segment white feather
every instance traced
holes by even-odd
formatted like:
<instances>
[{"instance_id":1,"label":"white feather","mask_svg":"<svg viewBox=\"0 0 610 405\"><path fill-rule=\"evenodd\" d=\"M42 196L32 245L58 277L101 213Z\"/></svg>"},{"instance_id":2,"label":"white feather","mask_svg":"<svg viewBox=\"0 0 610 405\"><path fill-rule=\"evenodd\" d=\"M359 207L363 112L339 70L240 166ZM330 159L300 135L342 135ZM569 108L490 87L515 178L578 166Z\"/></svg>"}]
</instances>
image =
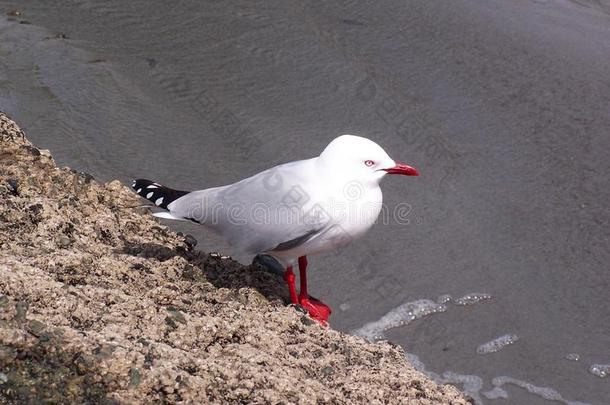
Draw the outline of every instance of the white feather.
<instances>
[{"instance_id":1,"label":"white feather","mask_svg":"<svg viewBox=\"0 0 610 405\"><path fill-rule=\"evenodd\" d=\"M158 212L152 214L153 216L166 219L174 220L187 221L187 219L181 217L175 216L168 212Z\"/></svg>"}]
</instances>

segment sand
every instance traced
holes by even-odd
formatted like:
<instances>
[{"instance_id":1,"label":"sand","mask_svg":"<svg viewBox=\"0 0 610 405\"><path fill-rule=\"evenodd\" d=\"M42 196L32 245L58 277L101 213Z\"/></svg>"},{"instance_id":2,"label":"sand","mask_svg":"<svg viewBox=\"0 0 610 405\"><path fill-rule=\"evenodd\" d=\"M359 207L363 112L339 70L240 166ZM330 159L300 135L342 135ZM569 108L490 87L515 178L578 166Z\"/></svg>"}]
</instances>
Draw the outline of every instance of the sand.
<instances>
[{"instance_id":1,"label":"sand","mask_svg":"<svg viewBox=\"0 0 610 405\"><path fill-rule=\"evenodd\" d=\"M281 278L257 265L244 266L228 258L195 250L192 238L175 233L155 221L144 209L130 208L142 203L128 188L116 180L101 185L89 175L56 166L49 152L34 148L16 124L0 112L0 403L80 402L109 403L148 403L162 400L171 403L387 403L464 404L469 402L455 387L436 384L409 365L401 348L386 342L373 343L323 327L298 310L286 305L287 295Z\"/></svg>"}]
</instances>

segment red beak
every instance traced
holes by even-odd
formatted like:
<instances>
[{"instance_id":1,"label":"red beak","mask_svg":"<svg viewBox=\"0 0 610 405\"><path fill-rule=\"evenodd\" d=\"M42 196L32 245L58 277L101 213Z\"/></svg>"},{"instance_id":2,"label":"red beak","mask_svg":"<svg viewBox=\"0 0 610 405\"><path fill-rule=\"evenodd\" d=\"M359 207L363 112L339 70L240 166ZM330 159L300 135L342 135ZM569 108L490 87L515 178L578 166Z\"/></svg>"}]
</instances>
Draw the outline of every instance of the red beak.
<instances>
[{"instance_id":1,"label":"red beak","mask_svg":"<svg viewBox=\"0 0 610 405\"><path fill-rule=\"evenodd\" d=\"M386 169L381 169L387 172L389 174L398 174L410 176L417 176L419 175L418 171L414 168L408 165L401 163L397 163L394 167Z\"/></svg>"}]
</instances>

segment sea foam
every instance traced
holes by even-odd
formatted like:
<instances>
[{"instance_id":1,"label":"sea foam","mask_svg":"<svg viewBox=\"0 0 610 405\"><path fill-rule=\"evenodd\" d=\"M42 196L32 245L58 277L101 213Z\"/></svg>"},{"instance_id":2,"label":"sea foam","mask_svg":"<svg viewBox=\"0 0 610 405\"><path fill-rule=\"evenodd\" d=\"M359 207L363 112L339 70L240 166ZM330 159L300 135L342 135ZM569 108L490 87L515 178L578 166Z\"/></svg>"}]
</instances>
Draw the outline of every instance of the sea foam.
<instances>
[{"instance_id":1,"label":"sea foam","mask_svg":"<svg viewBox=\"0 0 610 405\"><path fill-rule=\"evenodd\" d=\"M589 367L589 372L601 378L607 377L610 373L610 364L602 365L604 364L594 364Z\"/></svg>"},{"instance_id":2,"label":"sea foam","mask_svg":"<svg viewBox=\"0 0 610 405\"><path fill-rule=\"evenodd\" d=\"M495 387L491 391L483 392L484 396L490 399L503 398L508 398L508 395L502 396L507 393L502 387L507 384L511 384L522 388L531 393L547 400L561 402L567 405L590 405L590 404L578 401L571 401L564 399L560 393L554 389L549 387L540 387L524 381L507 376L499 376L492 379L492 383Z\"/></svg>"},{"instance_id":3,"label":"sea foam","mask_svg":"<svg viewBox=\"0 0 610 405\"><path fill-rule=\"evenodd\" d=\"M446 305L437 303L428 299L422 299L405 303L393 309L380 318L379 320L367 323L361 327L350 332L352 334L360 336L372 341L383 339L385 331L397 327L406 325L417 319L436 313L443 312L447 309Z\"/></svg>"},{"instance_id":4,"label":"sea foam","mask_svg":"<svg viewBox=\"0 0 610 405\"><path fill-rule=\"evenodd\" d=\"M477 353L482 355L497 352L501 350L508 345L513 344L519 340L518 336L514 334L507 334L496 338L493 340L483 344L478 347L476 351Z\"/></svg>"}]
</instances>

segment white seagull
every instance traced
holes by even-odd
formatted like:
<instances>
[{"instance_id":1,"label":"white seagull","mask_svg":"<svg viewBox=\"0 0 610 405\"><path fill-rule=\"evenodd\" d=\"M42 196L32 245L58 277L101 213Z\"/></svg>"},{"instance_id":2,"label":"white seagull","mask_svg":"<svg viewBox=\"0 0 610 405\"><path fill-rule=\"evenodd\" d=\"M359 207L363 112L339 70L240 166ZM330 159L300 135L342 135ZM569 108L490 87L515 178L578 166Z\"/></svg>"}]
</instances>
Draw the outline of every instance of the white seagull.
<instances>
[{"instance_id":1,"label":"white seagull","mask_svg":"<svg viewBox=\"0 0 610 405\"><path fill-rule=\"evenodd\" d=\"M417 170L405 164L396 162L376 143L366 138L352 135L343 135L334 139L318 157L281 164L230 185L189 192L171 189L149 180L137 179L131 184L137 193L165 211L152 214L159 217L178 220L190 220L219 232L229 243L245 252L272 256L286 268L284 278L288 285L291 302L305 308L313 318L326 323L331 312L327 305L308 295L306 278L307 256L339 248L365 233L375 222L382 208L382 193L378 183L387 174L418 175ZM297 296L293 266L298 263L300 275L300 290Z\"/></svg>"}]
</instances>

